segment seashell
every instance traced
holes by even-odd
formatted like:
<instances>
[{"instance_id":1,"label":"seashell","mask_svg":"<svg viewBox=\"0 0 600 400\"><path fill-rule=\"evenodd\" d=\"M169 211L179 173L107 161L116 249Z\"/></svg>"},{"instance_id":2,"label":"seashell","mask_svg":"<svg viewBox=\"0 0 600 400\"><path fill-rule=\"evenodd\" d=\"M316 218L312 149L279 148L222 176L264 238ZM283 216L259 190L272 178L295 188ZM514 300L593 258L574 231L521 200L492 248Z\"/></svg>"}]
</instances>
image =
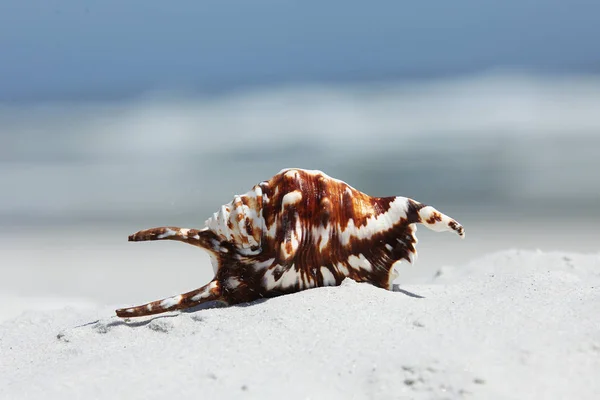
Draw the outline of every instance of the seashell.
<instances>
[{"instance_id":1,"label":"seashell","mask_svg":"<svg viewBox=\"0 0 600 400\"><path fill-rule=\"evenodd\" d=\"M208 301L219 301L231 305L295 292L316 287L340 285L346 277L390 290L396 275L395 267L402 259L412 263L416 255L416 224L420 223L435 231L453 231L464 239L464 229L458 222L433 208L406 197L372 197L320 171L297 169L284 169L269 180L260 183L244 195L237 195L206 221L203 229L186 229L175 227L162 227L139 231L129 237L129 241L176 240L204 248L210 254L215 276L207 285L193 291L135 307L116 310L118 317L136 317L192 307Z\"/></svg>"}]
</instances>

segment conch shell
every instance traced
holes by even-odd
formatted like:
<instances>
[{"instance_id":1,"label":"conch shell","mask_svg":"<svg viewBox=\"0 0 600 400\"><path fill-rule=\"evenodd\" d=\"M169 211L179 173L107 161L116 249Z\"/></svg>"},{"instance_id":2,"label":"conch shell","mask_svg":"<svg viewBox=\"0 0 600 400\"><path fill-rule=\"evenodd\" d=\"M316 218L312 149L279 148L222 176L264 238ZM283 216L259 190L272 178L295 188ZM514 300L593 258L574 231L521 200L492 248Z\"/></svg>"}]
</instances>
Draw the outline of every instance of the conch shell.
<instances>
[{"instance_id":1,"label":"conch shell","mask_svg":"<svg viewBox=\"0 0 600 400\"><path fill-rule=\"evenodd\" d=\"M130 236L128 241L173 240L185 242L208 250L216 276L206 285L193 291L135 307L116 310L118 317L136 317L192 307L208 301L220 301L231 305L286 294L317 287L339 285L347 277L359 282L367 282L378 287L390 289L396 276L394 265L402 259L412 263L416 253L416 223L420 223L435 231L453 231L464 238L464 229L458 222L431 207L405 197L372 197L320 171L296 169L284 169L269 180L260 183L244 195L237 195L206 221L203 230L173 227L161 227L140 231Z\"/></svg>"}]
</instances>

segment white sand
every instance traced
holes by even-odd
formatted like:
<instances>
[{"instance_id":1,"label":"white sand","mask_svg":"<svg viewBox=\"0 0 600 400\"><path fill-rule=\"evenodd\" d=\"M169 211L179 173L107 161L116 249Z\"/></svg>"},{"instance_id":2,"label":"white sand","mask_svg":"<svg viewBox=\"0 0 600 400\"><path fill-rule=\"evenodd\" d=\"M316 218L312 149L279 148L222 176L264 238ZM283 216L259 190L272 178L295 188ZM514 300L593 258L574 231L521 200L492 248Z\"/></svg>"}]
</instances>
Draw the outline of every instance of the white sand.
<instances>
[{"instance_id":1,"label":"white sand","mask_svg":"<svg viewBox=\"0 0 600 400\"><path fill-rule=\"evenodd\" d=\"M0 324L0 399L153 399L176 398L222 399L235 398L277 399L437 399L441 398L506 399L597 399L600 391L600 255L508 251L488 256L458 268L445 267L430 283L401 286L402 291L391 292L347 280L341 287L316 289L248 305L169 314L124 322L113 316L114 306L29 311Z\"/></svg>"}]
</instances>

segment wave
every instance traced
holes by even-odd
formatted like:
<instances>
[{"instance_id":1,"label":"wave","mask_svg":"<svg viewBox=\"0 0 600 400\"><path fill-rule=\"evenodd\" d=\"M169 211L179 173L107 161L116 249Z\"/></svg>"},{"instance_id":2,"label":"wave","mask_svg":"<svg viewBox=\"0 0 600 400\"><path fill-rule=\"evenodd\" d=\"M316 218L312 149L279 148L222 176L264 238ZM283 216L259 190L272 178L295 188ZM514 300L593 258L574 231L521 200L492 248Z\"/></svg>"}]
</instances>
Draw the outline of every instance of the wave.
<instances>
[{"instance_id":1,"label":"wave","mask_svg":"<svg viewBox=\"0 0 600 400\"><path fill-rule=\"evenodd\" d=\"M491 73L458 78L413 82L392 82L365 84L282 86L213 95L155 92L130 100L98 102L49 102L25 105L0 104L0 186L10 189L0 198L0 214L16 216L62 216L117 215L121 218L163 210L167 206L175 208L196 207L201 198L210 210L233 195L289 166L321 169L373 194L401 194L425 200L461 205L483 204L501 206L530 201L550 206L567 200L589 205L599 200L600 182L596 172L600 168L600 76L547 76L518 73Z\"/></svg>"}]
</instances>

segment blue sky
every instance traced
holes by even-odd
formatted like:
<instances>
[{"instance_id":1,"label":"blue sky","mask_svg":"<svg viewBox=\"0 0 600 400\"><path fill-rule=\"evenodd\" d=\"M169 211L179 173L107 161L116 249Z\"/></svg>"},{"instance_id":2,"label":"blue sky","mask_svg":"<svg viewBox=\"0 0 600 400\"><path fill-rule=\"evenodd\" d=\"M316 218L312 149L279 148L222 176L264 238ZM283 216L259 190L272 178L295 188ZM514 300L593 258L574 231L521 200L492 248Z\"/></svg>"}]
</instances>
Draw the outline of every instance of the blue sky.
<instances>
[{"instance_id":1,"label":"blue sky","mask_svg":"<svg viewBox=\"0 0 600 400\"><path fill-rule=\"evenodd\" d=\"M71 96L125 95L145 90L188 87L219 89L249 84L426 76L471 72L497 67L521 67L563 72L572 70L597 71L600 64L600 2L593 0L499 1L479 0L431 1L384 1L194 0L167 1L145 0L3 0L0 5L0 101Z\"/></svg>"}]
</instances>

